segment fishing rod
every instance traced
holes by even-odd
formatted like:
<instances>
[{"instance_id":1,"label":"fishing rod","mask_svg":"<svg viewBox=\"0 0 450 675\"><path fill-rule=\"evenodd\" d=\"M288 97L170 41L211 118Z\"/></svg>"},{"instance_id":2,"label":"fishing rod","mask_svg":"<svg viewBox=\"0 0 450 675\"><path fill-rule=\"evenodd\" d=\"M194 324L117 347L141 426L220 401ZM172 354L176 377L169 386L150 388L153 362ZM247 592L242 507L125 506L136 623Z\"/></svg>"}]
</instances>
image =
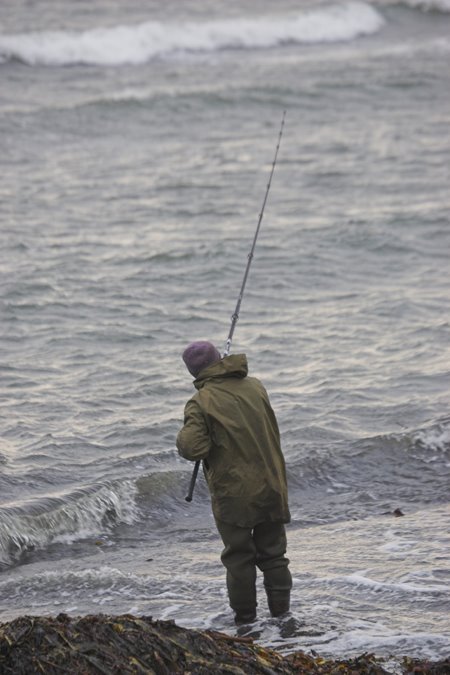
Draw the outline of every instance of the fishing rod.
<instances>
[{"instance_id":1,"label":"fishing rod","mask_svg":"<svg viewBox=\"0 0 450 675\"><path fill-rule=\"evenodd\" d=\"M252 261L257 240L273 176L277 159L285 122L286 111L283 112L276 149L261 209L259 216L255 233L251 249L248 255L248 260L237 302L232 318L231 324L224 351L223 357L228 356L230 349L236 324L238 320L241 305L250 267ZM192 501L194 489L200 465L200 459L195 463L189 487L188 493L185 499L188 503Z\"/></svg>"}]
</instances>

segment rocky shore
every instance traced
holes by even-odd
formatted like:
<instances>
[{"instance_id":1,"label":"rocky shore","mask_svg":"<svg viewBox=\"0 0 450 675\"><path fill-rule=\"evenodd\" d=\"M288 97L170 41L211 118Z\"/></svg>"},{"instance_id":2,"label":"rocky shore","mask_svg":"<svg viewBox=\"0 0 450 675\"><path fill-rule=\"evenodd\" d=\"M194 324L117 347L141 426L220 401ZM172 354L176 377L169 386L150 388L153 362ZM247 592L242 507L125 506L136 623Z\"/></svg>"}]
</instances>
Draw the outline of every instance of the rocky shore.
<instances>
[{"instance_id":1,"label":"rocky shore","mask_svg":"<svg viewBox=\"0 0 450 675\"><path fill-rule=\"evenodd\" d=\"M93 615L73 618L61 613L57 618L25 616L0 625L0 675L59 675L64 672L73 675L121 674L174 675L180 674L207 675L214 673L241 675L288 675L297 674L382 675L394 672L388 668L388 662L368 654L346 660L327 660L316 655L309 655L300 651L284 656L273 650L261 647L248 637L236 637L213 631L195 631L179 627L174 622L154 620L150 617ZM395 673L422 675L450 675L450 659L438 662L417 661L406 657L396 663Z\"/></svg>"}]
</instances>

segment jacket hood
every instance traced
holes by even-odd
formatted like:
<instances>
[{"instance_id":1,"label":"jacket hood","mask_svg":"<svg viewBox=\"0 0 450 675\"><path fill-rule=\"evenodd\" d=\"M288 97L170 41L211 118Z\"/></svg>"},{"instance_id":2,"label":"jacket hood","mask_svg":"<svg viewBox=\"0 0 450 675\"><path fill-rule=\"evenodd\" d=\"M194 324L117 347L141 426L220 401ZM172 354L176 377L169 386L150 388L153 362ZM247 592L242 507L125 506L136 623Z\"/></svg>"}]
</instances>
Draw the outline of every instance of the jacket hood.
<instances>
[{"instance_id":1,"label":"jacket hood","mask_svg":"<svg viewBox=\"0 0 450 675\"><path fill-rule=\"evenodd\" d=\"M204 385L206 381L212 378L234 377L243 378L247 376L248 372L248 366L246 354L234 354L222 358L221 360L212 364L201 371L199 375L194 381L194 385L198 390Z\"/></svg>"}]
</instances>

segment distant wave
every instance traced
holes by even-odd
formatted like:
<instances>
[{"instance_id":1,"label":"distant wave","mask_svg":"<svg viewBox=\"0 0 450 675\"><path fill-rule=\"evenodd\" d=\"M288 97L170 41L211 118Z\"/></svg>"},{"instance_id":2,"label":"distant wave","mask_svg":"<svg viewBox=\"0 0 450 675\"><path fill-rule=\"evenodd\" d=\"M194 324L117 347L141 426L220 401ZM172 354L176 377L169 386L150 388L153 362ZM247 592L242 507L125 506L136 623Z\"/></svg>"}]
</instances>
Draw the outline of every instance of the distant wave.
<instances>
[{"instance_id":1,"label":"distant wave","mask_svg":"<svg viewBox=\"0 0 450 675\"><path fill-rule=\"evenodd\" d=\"M381 4L386 5L404 5L413 9L418 9L426 11L435 11L447 13L450 12L450 0L381 0Z\"/></svg>"},{"instance_id":2,"label":"distant wave","mask_svg":"<svg viewBox=\"0 0 450 675\"><path fill-rule=\"evenodd\" d=\"M297 14L266 16L254 19L246 18L241 19L179 24L164 24L156 22L148 22L133 26L123 25L111 28L99 28L82 32L60 31L7 35L0 36L0 59L4 61L17 60L30 65L63 66L78 64L110 66L118 66L128 64L142 64L157 58L186 53L211 53L228 49L265 49L287 44L313 44L353 40L357 37L376 33L383 25L383 18L373 7L363 2L348 2Z\"/></svg>"}]
</instances>

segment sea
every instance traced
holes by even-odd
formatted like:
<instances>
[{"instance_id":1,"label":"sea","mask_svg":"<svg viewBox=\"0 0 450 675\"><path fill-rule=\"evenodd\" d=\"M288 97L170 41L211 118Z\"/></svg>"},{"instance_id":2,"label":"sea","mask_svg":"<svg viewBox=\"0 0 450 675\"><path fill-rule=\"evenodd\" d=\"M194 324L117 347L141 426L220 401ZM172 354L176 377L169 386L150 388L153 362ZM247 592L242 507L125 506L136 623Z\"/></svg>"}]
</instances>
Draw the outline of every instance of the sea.
<instances>
[{"instance_id":1,"label":"sea","mask_svg":"<svg viewBox=\"0 0 450 675\"><path fill-rule=\"evenodd\" d=\"M288 653L299 649L337 658L368 652L396 660L404 655L435 660L450 656L450 265L450 0L226 0L1 0L0 17L0 622L24 615L134 614L169 620L187 628L237 632L227 600L221 552L204 477L199 474L191 504L185 500L193 465L179 457L175 445L185 403L195 390L180 355L191 340L208 339L223 351L259 221L260 227L230 352L247 354L250 373L264 381L279 422L288 475L292 521L288 526L288 554L294 582L290 617L271 619L258 575L258 619L253 628L260 644Z\"/></svg>"}]
</instances>

